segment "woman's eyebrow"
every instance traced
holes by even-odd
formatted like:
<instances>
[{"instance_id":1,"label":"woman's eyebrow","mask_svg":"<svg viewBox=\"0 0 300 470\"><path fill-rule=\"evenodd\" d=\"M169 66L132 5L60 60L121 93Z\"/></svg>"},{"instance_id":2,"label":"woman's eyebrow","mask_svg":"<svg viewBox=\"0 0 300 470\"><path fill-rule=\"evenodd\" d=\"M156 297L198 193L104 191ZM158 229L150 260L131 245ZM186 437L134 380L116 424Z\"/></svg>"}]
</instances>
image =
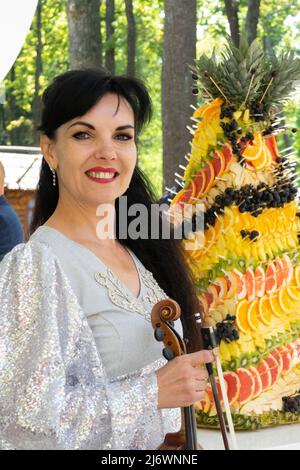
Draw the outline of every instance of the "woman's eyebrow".
<instances>
[{"instance_id":1,"label":"woman's eyebrow","mask_svg":"<svg viewBox=\"0 0 300 470\"><path fill-rule=\"evenodd\" d=\"M82 121L76 121L75 123L71 124L68 128L68 129L76 125L83 125L93 130L95 130L95 128L92 124ZM135 127L129 124L125 124L127 125L123 125L116 128L116 130L123 130L129 128L135 129L133 128Z\"/></svg>"}]
</instances>

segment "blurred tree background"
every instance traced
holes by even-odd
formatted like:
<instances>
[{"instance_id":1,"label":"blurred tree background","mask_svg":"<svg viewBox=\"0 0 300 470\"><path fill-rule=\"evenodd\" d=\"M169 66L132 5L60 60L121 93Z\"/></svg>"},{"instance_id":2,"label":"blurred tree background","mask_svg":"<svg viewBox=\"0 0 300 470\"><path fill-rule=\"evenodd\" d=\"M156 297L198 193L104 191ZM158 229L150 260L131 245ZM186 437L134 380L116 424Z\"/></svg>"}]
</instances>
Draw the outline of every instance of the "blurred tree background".
<instances>
[{"instance_id":1,"label":"blurred tree background","mask_svg":"<svg viewBox=\"0 0 300 470\"><path fill-rule=\"evenodd\" d=\"M188 143L191 137L187 128L192 110L189 105L197 103L191 91L191 74L188 66L203 52L210 54L214 46L221 50L227 32L237 44L241 32L245 30L250 39L258 37L270 55L291 47L300 53L299 32L300 9L298 1L278 0L222 0L218 2L210 0L39 0L34 20L21 52L5 80L6 100L0 107L0 145L38 146L38 136L34 126L39 122L41 106L41 94L49 82L57 75L71 68L89 66L106 68L117 74L128 74L144 80L149 89L153 101L154 111L153 120L141 137L139 145L139 158L140 164L152 181L160 196L166 186L174 185L174 174L189 148ZM287 125L300 127L299 97L297 102L288 103L285 110ZM280 145L293 144L300 156L300 132L294 136L289 135L279 141Z\"/></svg>"}]
</instances>

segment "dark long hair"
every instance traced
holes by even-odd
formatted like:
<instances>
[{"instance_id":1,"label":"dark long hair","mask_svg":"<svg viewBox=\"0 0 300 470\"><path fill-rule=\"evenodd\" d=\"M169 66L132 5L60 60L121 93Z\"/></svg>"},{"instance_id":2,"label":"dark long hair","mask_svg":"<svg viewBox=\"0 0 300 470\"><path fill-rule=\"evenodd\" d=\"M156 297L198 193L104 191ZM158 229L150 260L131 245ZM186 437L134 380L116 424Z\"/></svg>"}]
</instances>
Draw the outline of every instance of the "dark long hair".
<instances>
[{"instance_id":1,"label":"dark long hair","mask_svg":"<svg viewBox=\"0 0 300 470\"><path fill-rule=\"evenodd\" d=\"M92 69L72 70L56 77L43 94L43 108L41 124L37 129L52 139L55 139L57 128L66 122L87 112L107 93L114 93L119 97L124 97L133 109L137 139L144 125L150 120L152 113L151 99L145 86L140 80L121 76L113 76L106 72ZM131 249L144 265L151 272L158 283L168 296L178 302L182 311L181 318L185 337L189 339L188 348L190 352L200 349L199 337L194 326L192 315L199 310L199 306L191 274L187 267L181 243L173 237L169 239L162 239L160 226L160 235L158 239L154 239L150 236L146 239L119 238L119 228L117 222L116 231L116 236L121 244ZM30 230L31 235L40 226L44 224L56 209L59 197L59 187L52 185L52 174L47 163L43 157L36 195L36 202ZM125 194L128 207L137 203L142 204L148 208L149 222L148 226L150 231L151 205L158 202L152 184L136 164L130 184ZM116 221L119 221L119 198L116 202ZM128 226L131 220L128 216Z\"/></svg>"}]
</instances>

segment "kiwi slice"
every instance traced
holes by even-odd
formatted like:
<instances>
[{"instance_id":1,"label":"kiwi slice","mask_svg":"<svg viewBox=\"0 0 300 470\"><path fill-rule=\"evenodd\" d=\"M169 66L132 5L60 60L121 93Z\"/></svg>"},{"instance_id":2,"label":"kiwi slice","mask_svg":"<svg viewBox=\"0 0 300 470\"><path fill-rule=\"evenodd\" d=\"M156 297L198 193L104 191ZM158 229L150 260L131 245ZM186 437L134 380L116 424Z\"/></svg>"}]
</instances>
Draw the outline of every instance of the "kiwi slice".
<instances>
[{"instance_id":1,"label":"kiwi slice","mask_svg":"<svg viewBox=\"0 0 300 470\"><path fill-rule=\"evenodd\" d=\"M252 365L256 366L260 363L261 359L261 356L259 352L255 353L252 353L251 358Z\"/></svg>"},{"instance_id":2,"label":"kiwi slice","mask_svg":"<svg viewBox=\"0 0 300 470\"><path fill-rule=\"evenodd\" d=\"M250 354L243 354L240 359L240 367L246 368L250 366L252 362L252 359Z\"/></svg>"},{"instance_id":3,"label":"kiwi slice","mask_svg":"<svg viewBox=\"0 0 300 470\"><path fill-rule=\"evenodd\" d=\"M237 358L233 358L229 361L228 365L228 369L232 371L234 371L238 368L239 364L239 359Z\"/></svg>"},{"instance_id":4,"label":"kiwi slice","mask_svg":"<svg viewBox=\"0 0 300 470\"><path fill-rule=\"evenodd\" d=\"M266 346L268 349L272 349L274 346L274 340L273 342L272 338L266 338L265 340Z\"/></svg>"}]
</instances>

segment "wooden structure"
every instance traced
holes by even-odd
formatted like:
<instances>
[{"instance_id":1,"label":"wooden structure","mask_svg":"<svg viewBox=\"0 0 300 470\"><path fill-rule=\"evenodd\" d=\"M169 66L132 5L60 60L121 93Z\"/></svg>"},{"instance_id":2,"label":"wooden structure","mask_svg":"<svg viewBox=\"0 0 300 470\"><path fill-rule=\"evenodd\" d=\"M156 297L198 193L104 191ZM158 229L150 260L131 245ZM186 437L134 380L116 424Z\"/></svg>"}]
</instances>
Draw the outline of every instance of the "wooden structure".
<instances>
[{"instance_id":1,"label":"wooden structure","mask_svg":"<svg viewBox=\"0 0 300 470\"><path fill-rule=\"evenodd\" d=\"M5 195L16 211L23 225L25 238L27 240L29 236L29 226L31 221L32 213L34 206L35 190L38 182L42 156L39 148L33 147L12 147L0 146L0 159L5 169Z\"/></svg>"}]
</instances>

